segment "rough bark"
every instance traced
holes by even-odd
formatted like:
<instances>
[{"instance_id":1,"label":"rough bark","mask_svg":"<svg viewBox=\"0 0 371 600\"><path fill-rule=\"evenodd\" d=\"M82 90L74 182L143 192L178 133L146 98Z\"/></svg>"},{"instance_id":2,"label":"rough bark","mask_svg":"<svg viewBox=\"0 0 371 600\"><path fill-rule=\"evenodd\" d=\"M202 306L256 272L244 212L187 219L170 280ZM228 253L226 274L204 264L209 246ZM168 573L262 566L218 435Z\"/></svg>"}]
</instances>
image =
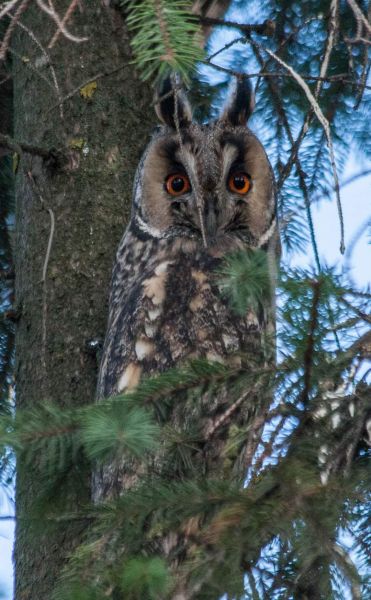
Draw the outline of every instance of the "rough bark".
<instances>
[{"instance_id":1,"label":"rough bark","mask_svg":"<svg viewBox=\"0 0 371 600\"><path fill-rule=\"evenodd\" d=\"M52 169L40 158L24 154L19 166L16 184L16 306L20 313L16 336L16 359L17 403L19 408L35 406L46 400L68 407L92 401L95 393L97 364L85 346L89 339L103 338L106 321L108 290L112 264L117 245L128 217L134 169L152 126L151 90L140 82L131 61L128 33L119 13L99 0L89 0L73 18L73 31L90 39L78 46L61 36L50 53L50 64L26 31L19 29L14 44L14 135L17 140L45 147L68 147L68 161L62 168ZM41 518L40 527L31 528L22 517L29 516L45 477L40 465L25 466L19 458L17 484L17 539L15 549L16 577L16 600L48 600L67 555L80 541L84 523L55 523L51 530ZM73 510L88 500L90 475L87 466L82 465L77 471L61 477L62 492L58 510ZM24 16L24 23L46 48L54 32L53 23L32 6ZM62 118L50 65L54 66L62 97L96 75L111 72L107 76L96 78L97 87L91 99L84 99L78 91L63 103ZM51 210L55 219L55 229L44 283L42 278L51 226ZM62 12L69 2L58 2L58 8Z\"/></svg>"}]
</instances>

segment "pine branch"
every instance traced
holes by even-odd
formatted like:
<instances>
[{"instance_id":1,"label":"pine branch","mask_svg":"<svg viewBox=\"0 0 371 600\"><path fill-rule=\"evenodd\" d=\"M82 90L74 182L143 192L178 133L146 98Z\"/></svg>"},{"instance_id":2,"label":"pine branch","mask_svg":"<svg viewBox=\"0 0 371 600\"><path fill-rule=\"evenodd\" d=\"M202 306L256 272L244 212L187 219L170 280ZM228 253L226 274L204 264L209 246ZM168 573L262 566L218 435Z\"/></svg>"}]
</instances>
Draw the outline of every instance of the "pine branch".
<instances>
[{"instance_id":1,"label":"pine branch","mask_svg":"<svg viewBox=\"0 0 371 600\"><path fill-rule=\"evenodd\" d=\"M203 58L203 51L197 41L200 34L197 19L185 10L184 2L178 0L174 1L164 0L145 0L140 3L130 0L121 0L121 5L128 9L127 23L134 36L131 42L137 64L141 71L144 81L156 75L161 77L170 70L178 72L184 80L188 81L196 62Z\"/></svg>"}]
</instances>

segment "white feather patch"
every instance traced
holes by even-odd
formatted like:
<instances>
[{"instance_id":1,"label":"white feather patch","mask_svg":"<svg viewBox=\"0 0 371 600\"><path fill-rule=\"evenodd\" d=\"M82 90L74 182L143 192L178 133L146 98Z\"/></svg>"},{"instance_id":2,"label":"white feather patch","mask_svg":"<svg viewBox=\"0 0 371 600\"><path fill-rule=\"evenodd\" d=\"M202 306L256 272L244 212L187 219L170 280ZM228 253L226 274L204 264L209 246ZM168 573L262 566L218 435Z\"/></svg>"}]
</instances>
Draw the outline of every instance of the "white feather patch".
<instances>
[{"instance_id":1,"label":"white feather patch","mask_svg":"<svg viewBox=\"0 0 371 600\"><path fill-rule=\"evenodd\" d=\"M277 224L276 225L276 221L274 218L271 225L263 234L259 239L257 245L258 249L259 248L266 244L272 236L275 231Z\"/></svg>"},{"instance_id":2,"label":"white feather patch","mask_svg":"<svg viewBox=\"0 0 371 600\"><path fill-rule=\"evenodd\" d=\"M162 232L158 229L149 225L138 215L136 215L135 218L136 223L139 229L143 232L149 235L154 238L159 239L161 239L163 236Z\"/></svg>"}]
</instances>

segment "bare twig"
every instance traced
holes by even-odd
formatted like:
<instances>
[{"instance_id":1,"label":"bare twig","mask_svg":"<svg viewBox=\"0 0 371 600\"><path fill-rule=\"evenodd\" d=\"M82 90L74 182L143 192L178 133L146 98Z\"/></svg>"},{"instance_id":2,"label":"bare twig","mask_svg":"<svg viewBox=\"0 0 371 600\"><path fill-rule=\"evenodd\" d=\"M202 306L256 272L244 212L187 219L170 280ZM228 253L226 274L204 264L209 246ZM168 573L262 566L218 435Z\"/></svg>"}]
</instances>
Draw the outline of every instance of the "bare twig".
<instances>
[{"instance_id":1,"label":"bare twig","mask_svg":"<svg viewBox=\"0 0 371 600\"><path fill-rule=\"evenodd\" d=\"M319 256L312 215L308 188L306 182L305 174L297 151L293 152L293 161L296 165L300 188L303 194L307 216L308 224L312 247L316 264L319 272L321 271L321 268ZM268 79L268 85L275 105L286 132L292 148L296 146L289 121L287 117L286 112L283 105L278 87L272 79ZM261 67L266 66L266 65L261 54L259 44L253 44L253 49ZM279 191L283 184L280 179L277 187Z\"/></svg>"},{"instance_id":2,"label":"bare twig","mask_svg":"<svg viewBox=\"0 0 371 600\"><path fill-rule=\"evenodd\" d=\"M51 62L49 55L44 47L41 43L37 38L32 30L31 30L20 21L18 19L17 25L26 32L33 41L41 51L46 60L47 64L50 69L56 92L59 99L61 99L61 94L55 70ZM59 108L60 106L60 116L62 120L64 116L62 104L60 103Z\"/></svg>"},{"instance_id":3,"label":"bare twig","mask_svg":"<svg viewBox=\"0 0 371 600\"><path fill-rule=\"evenodd\" d=\"M361 10L355 0L347 0L347 1L353 12L357 23L357 34L356 38L361 39L361 33L363 27L367 33L367 34L371 34L371 26L366 17Z\"/></svg>"},{"instance_id":4,"label":"bare twig","mask_svg":"<svg viewBox=\"0 0 371 600\"><path fill-rule=\"evenodd\" d=\"M47 114L52 111L60 105L63 104L75 95L79 93L80 89L91 83L100 79L111 75L129 66L127 62L126 64L121 65L110 71L102 72L98 73L93 76L82 82L72 90L66 95L60 99L60 103L52 106L47 110L45 114Z\"/></svg>"},{"instance_id":5,"label":"bare twig","mask_svg":"<svg viewBox=\"0 0 371 600\"><path fill-rule=\"evenodd\" d=\"M254 32L263 35L269 36L273 36L275 31L275 23L271 20L267 20L261 24L242 24L237 22L227 21L221 19L209 17L205 17L201 15L195 15L199 21L202 25L217 26L222 26L232 28L236 28L243 32L247 34Z\"/></svg>"},{"instance_id":6,"label":"bare twig","mask_svg":"<svg viewBox=\"0 0 371 600\"><path fill-rule=\"evenodd\" d=\"M10 0L0 11L0 19L4 16L10 12L17 3L20 0Z\"/></svg>"},{"instance_id":7,"label":"bare twig","mask_svg":"<svg viewBox=\"0 0 371 600\"><path fill-rule=\"evenodd\" d=\"M358 44L371 45L371 40L365 39L367 38L359 37L361 38L352 39L346 38L346 40L349 44L354 45Z\"/></svg>"},{"instance_id":8,"label":"bare twig","mask_svg":"<svg viewBox=\"0 0 371 600\"><path fill-rule=\"evenodd\" d=\"M44 75L36 68L30 63L32 62L25 62L20 54L13 49L14 48L9 47L8 52L15 56L18 60L19 59L24 66L29 69L45 82L55 93L55 88L48 78Z\"/></svg>"},{"instance_id":9,"label":"bare twig","mask_svg":"<svg viewBox=\"0 0 371 600\"><path fill-rule=\"evenodd\" d=\"M292 74L294 78L303 90L310 104L313 111L323 128L325 133L329 150L331 163L333 172L335 193L340 224L340 251L343 255L345 251L344 236L344 222L340 194L340 188L335 159L334 150L330 128L329 122L324 115L316 99L308 86L301 76L289 65L268 48L264 50L280 64Z\"/></svg>"},{"instance_id":10,"label":"bare twig","mask_svg":"<svg viewBox=\"0 0 371 600\"><path fill-rule=\"evenodd\" d=\"M226 44L221 48L207 58L205 61L206 64L210 63L212 59L213 59L220 54L233 46L238 43L242 42L246 42L246 38L244 37L239 37Z\"/></svg>"},{"instance_id":11,"label":"bare twig","mask_svg":"<svg viewBox=\"0 0 371 600\"><path fill-rule=\"evenodd\" d=\"M209 58L201 62L219 71L242 79L247 78L263 77L268 78L295 78L291 73L287 73L280 71L262 71L254 73L243 73L211 62ZM325 77L316 76L307 74L300 74L300 76L303 80L308 81L339 82L359 87L362 85L349 78L347 73L343 73ZM371 89L371 86L367 85L366 84L365 89ZM241 39L239 38L233 41L235 43Z\"/></svg>"},{"instance_id":12,"label":"bare twig","mask_svg":"<svg viewBox=\"0 0 371 600\"><path fill-rule=\"evenodd\" d=\"M71 16L77 5L79 1L80 0L72 0L70 5L67 10L62 20L61 21L62 25L65 26ZM50 42L48 46L49 49L53 48L53 47L57 41L61 33L61 29L59 28L58 28Z\"/></svg>"},{"instance_id":13,"label":"bare twig","mask_svg":"<svg viewBox=\"0 0 371 600\"><path fill-rule=\"evenodd\" d=\"M30 2L30 0L23 0L19 6L6 31L0 48L0 61L4 59L6 55L10 42L12 34L22 14L26 9Z\"/></svg>"},{"instance_id":14,"label":"bare twig","mask_svg":"<svg viewBox=\"0 0 371 600\"><path fill-rule=\"evenodd\" d=\"M210 439L218 429L226 424L230 418L243 402L247 399L251 392L243 394L230 406L226 409L224 413L217 418L214 422L210 424L204 433L204 439L209 441Z\"/></svg>"},{"instance_id":15,"label":"bare twig","mask_svg":"<svg viewBox=\"0 0 371 600\"><path fill-rule=\"evenodd\" d=\"M69 40L76 43L81 43L86 41L89 39L86 37L79 37L75 36L68 31L60 18L58 14L55 10L53 5L51 1L49 1L48 6L41 0L35 0L40 9L46 13L56 24L61 33Z\"/></svg>"},{"instance_id":16,"label":"bare twig","mask_svg":"<svg viewBox=\"0 0 371 600\"><path fill-rule=\"evenodd\" d=\"M0 134L0 145L8 149L13 152L17 152L19 154L26 153L42 157L44 159L49 159L55 155L56 151L30 144L17 141L13 139L8 135Z\"/></svg>"},{"instance_id":17,"label":"bare twig","mask_svg":"<svg viewBox=\"0 0 371 600\"><path fill-rule=\"evenodd\" d=\"M32 175L31 171L28 171L27 175L35 192L39 198L42 208L48 212L50 220L50 230L48 240L47 248L43 265L41 282L43 285L43 294L42 317L42 346L41 353L42 365L46 374L46 350L47 328L47 272L53 240L55 229L55 219L53 210L49 207L47 207L44 199Z\"/></svg>"},{"instance_id":18,"label":"bare twig","mask_svg":"<svg viewBox=\"0 0 371 600\"><path fill-rule=\"evenodd\" d=\"M329 62L333 47L337 30L338 3L338 0L332 0L330 7L330 14L329 31L327 39L325 53L321 65L320 74L321 79L326 76L328 70ZM322 83L320 79L317 83L314 96L318 98L319 95L322 88Z\"/></svg>"},{"instance_id":19,"label":"bare twig","mask_svg":"<svg viewBox=\"0 0 371 600\"><path fill-rule=\"evenodd\" d=\"M363 61L362 72L359 83L360 86L357 92L356 102L353 108L356 110L358 109L362 100L364 92L367 86L366 85L371 68L371 64L368 59L369 54L368 49L365 45L363 51Z\"/></svg>"},{"instance_id":20,"label":"bare twig","mask_svg":"<svg viewBox=\"0 0 371 600\"><path fill-rule=\"evenodd\" d=\"M47 249L44 262L42 274L42 280L43 284L46 280L47 270L50 256L55 227L55 219L54 214L51 208L47 207L46 211L47 210L49 214L50 220L50 232L48 242ZM46 336L46 330L45 332L45 338Z\"/></svg>"}]
</instances>

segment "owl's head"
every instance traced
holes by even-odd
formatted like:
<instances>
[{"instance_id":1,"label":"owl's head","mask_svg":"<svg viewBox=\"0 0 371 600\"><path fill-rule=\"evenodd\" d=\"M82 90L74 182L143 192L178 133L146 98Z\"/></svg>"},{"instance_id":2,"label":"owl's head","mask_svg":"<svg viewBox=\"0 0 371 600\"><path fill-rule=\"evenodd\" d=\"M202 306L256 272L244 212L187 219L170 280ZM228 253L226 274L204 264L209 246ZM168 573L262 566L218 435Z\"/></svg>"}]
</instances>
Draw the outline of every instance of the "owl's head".
<instances>
[{"instance_id":1,"label":"owl's head","mask_svg":"<svg viewBox=\"0 0 371 600\"><path fill-rule=\"evenodd\" d=\"M139 166L135 182L133 216L137 226L143 234L156 238L190 238L207 247L219 245L225 240L240 239L252 247L264 247L275 229L275 198L273 174L263 146L246 125L254 106L254 98L248 79L238 81L232 97L217 120L206 124L200 124L193 121L191 108L183 92L173 88L169 79L162 87L156 109L162 123L145 152Z\"/></svg>"}]
</instances>

